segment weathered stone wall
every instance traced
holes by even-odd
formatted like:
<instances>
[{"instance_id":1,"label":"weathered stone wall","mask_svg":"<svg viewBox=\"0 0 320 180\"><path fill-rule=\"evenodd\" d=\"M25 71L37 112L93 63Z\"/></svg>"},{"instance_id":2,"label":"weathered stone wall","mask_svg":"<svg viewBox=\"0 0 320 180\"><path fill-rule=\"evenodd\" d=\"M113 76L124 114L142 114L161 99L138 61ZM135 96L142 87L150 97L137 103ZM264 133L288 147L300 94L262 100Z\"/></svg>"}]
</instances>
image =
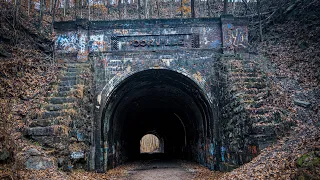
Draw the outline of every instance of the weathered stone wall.
<instances>
[{"instance_id":1,"label":"weathered stone wall","mask_svg":"<svg viewBox=\"0 0 320 180\"><path fill-rule=\"evenodd\" d=\"M247 137L251 129L248 111L244 110L241 98L236 98L242 90L235 88L241 85L238 80L231 81L220 73L224 71L226 76L232 77L232 71L224 67L230 67L231 62L219 57L222 53L227 54L242 53L246 51L248 40L248 33L245 19L241 19L228 16L219 18L155 20L113 21L90 22L83 20L56 23L55 58L62 67L61 81L57 86L57 92L48 98L50 104L55 104L46 110L52 116L63 116L59 121L50 121L47 125L39 124L29 129L27 134L38 141L51 146L60 153L61 161L69 163L74 161L89 162L90 169L99 169L101 165L100 160L104 159L112 164L120 164L125 158L120 154L124 151L121 143L114 141L114 144L108 144L101 139L102 130L109 126L109 119L101 115L104 104L115 90L117 86L129 77L143 71L153 69L161 69L173 71L186 77L195 83L204 94L211 113L206 131L211 131L206 135L202 134L200 139L191 143L188 147L191 151L192 159L213 169L218 169L219 161L235 165L241 164L251 159L256 153L256 143L251 137ZM60 143L65 146L59 148ZM60 122L65 122L62 127ZM35 122L43 122L41 119Z\"/></svg>"},{"instance_id":2,"label":"weathered stone wall","mask_svg":"<svg viewBox=\"0 0 320 180\"><path fill-rule=\"evenodd\" d=\"M25 134L33 140L39 143L44 149L48 151L57 158L57 166L66 169L77 166L80 168L87 168L85 161L88 160L90 150L89 148L91 143L92 121L93 121L92 112L93 107L91 95L92 91L92 75L89 64L81 63L60 63L60 69L59 80L48 93L44 103L39 105L40 108L37 114L28 125L30 127L26 130Z\"/></svg>"},{"instance_id":3,"label":"weathered stone wall","mask_svg":"<svg viewBox=\"0 0 320 180\"><path fill-rule=\"evenodd\" d=\"M221 144L221 154L222 168L227 170L250 161L258 152L258 148L255 139L252 135L252 122L250 117L250 108L252 108L252 104L259 103L264 103L262 102L258 102L259 97L259 93L264 93L266 92L264 79L260 77L260 74L256 72L253 66L254 62L250 62L245 58L237 58L234 56L225 56L220 59L221 64L220 68L221 68L220 76L222 83L220 91L220 110Z\"/></svg>"},{"instance_id":4,"label":"weathered stone wall","mask_svg":"<svg viewBox=\"0 0 320 180\"><path fill-rule=\"evenodd\" d=\"M269 90L268 80L260 60L250 56L250 54L239 54L235 56L222 56L219 61L220 65L219 67L220 71L219 76L222 83L219 94L220 121L221 154L222 158L221 169L228 170L250 161L254 157L258 155L260 151L275 142L277 138L289 129L291 123L283 122L281 119L280 113L274 110L267 104L265 99L268 96Z\"/></svg>"}]
</instances>

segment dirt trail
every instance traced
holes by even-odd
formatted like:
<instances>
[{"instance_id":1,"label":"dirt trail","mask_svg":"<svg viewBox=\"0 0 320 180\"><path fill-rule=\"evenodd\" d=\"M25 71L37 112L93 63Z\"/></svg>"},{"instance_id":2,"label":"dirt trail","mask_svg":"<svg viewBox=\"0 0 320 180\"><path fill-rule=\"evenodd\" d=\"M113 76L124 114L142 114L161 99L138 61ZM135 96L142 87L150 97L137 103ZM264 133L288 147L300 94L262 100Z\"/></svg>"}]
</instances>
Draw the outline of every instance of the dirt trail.
<instances>
[{"instance_id":1,"label":"dirt trail","mask_svg":"<svg viewBox=\"0 0 320 180\"><path fill-rule=\"evenodd\" d=\"M125 179L132 180L180 180L193 179L193 174L182 167L177 161L171 160L165 160L167 161L161 160L151 160L149 161L143 165L135 169L128 173L131 174Z\"/></svg>"}]
</instances>

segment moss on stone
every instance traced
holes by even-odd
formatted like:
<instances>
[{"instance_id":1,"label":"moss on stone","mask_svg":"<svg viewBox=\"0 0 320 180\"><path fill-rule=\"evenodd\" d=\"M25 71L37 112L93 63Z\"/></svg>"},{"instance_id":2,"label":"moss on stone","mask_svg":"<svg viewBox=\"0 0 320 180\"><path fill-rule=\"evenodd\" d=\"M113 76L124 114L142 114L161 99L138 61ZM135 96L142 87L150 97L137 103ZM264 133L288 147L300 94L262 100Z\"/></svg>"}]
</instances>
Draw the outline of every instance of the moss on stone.
<instances>
[{"instance_id":1,"label":"moss on stone","mask_svg":"<svg viewBox=\"0 0 320 180\"><path fill-rule=\"evenodd\" d=\"M320 167L320 157L317 157L314 151L313 150L312 152L310 152L306 154L305 154L298 159L297 162L298 167L316 167L314 166Z\"/></svg>"},{"instance_id":2,"label":"moss on stone","mask_svg":"<svg viewBox=\"0 0 320 180\"><path fill-rule=\"evenodd\" d=\"M313 151L308 153L307 153L302 156L297 160L298 172L296 179L301 180L307 180L305 179L315 180L320 179L320 174L319 176L320 168L320 151Z\"/></svg>"}]
</instances>

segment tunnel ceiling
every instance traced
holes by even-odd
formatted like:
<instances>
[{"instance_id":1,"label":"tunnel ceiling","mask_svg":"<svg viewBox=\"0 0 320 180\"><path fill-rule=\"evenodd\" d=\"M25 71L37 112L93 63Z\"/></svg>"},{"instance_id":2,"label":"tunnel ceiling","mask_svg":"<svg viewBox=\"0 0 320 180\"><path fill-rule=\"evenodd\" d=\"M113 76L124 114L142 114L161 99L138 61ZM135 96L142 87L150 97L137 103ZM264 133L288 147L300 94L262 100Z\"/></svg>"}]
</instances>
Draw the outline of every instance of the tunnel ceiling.
<instances>
[{"instance_id":1,"label":"tunnel ceiling","mask_svg":"<svg viewBox=\"0 0 320 180\"><path fill-rule=\"evenodd\" d=\"M123 152L128 158L132 157L136 157L139 151L139 142L142 136L148 133L153 133L164 139L164 152L171 155L180 154L186 146L196 143L200 138L211 135L208 129L210 125L208 119L210 119L210 106L198 85L185 76L176 72L169 70L164 70L154 69L152 70L147 70L134 74L122 82L111 95L104 112L104 120L109 122L109 128L104 133L105 140L112 144L119 143L124 148Z\"/></svg>"}]
</instances>

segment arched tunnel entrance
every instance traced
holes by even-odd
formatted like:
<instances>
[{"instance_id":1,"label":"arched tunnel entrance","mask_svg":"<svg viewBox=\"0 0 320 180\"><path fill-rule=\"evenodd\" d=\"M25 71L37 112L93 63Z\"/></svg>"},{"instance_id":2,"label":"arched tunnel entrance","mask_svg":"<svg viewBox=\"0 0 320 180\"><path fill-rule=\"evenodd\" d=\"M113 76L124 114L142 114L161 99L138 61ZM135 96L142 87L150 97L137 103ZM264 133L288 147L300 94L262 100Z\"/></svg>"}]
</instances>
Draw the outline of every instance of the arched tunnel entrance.
<instances>
[{"instance_id":1,"label":"arched tunnel entrance","mask_svg":"<svg viewBox=\"0 0 320 180\"><path fill-rule=\"evenodd\" d=\"M116 86L108 97L102 108L101 119L101 135L103 159L103 165L104 169L112 168L128 160L135 160L141 158L140 149L140 140L146 134L154 134L163 141L164 147L163 156L166 158L184 159L196 161L202 164L213 163L213 155L211 147L213 138L214 122L213 118L212 107L206 96L198 85L190 78L182 74L175 71L163 69L149 69L134 74L128 77ZM101 156L95 158L101 160Z\"/></svg>"}]
</instances>

